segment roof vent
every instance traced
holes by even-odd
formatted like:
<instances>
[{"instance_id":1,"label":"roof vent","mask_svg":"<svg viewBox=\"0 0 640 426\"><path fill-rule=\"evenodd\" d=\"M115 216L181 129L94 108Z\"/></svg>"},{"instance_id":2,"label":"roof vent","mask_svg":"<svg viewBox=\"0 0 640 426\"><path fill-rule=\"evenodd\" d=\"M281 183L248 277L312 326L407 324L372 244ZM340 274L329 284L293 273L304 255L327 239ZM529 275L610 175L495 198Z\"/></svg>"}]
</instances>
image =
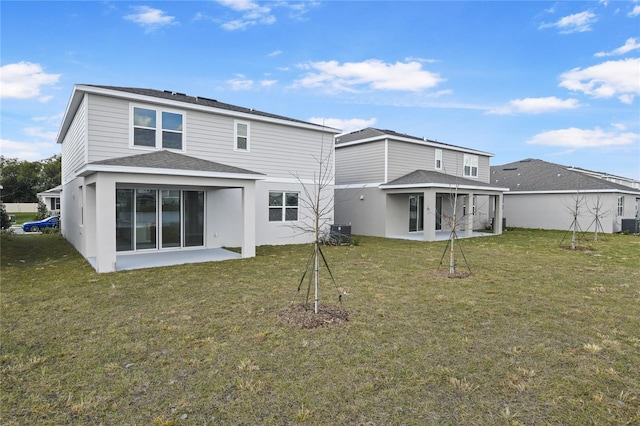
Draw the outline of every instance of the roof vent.
<instances>
[{"instance_id":1,"label":"roof vent","mask_svg":"<svg viewBox=\"0 0 640 426\"><path fill-rule=\"evenodd\" d=\"M512 171L517 170L517 167L511 167L507 168L503 168L503 171Z\"/></svg>"}]
</instances>

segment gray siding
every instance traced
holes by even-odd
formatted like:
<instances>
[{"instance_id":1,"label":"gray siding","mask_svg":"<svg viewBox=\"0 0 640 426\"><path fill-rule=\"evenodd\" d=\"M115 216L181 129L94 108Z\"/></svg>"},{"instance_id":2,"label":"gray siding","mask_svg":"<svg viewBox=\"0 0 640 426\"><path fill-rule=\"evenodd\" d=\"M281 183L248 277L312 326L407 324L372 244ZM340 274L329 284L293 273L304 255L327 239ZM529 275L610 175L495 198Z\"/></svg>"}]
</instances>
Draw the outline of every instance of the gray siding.
<instances>
[{"instance_id":1,"label":"gray siding","mask_svg":"<svg viewBox=\"0 0 640 426\"><path fill-rule=\"evenodd\" d=\"M401 177L416 170L435 170L435 148L411 143L395 141L389 141L388 158L388 181Z\"/></svg>"},{"instance_id":2,"label":"gray siding","mask_svg":"<svg viewBox=\"0 0 640 426\"><path fill-rule=\"evenodd\" d=\"M250 123L250 151L234 151L234 117L211 114L205 112L173 107L169 108L157 105L136 103L138 105L184 112L184 154L207 160L247 169L266 174L271 177L291 179L312 179L314 171L318 169L318 159L323 144L326 152L332 149L333 135L309 129L293 128L280 124L248 120L242 120ZM130 147L130 104L128 100L92 95L89 104L89 162L149 152L150 149Z\"/></svg>"},{"instance_id":3,"label":"gray siding","mask_svg":"<svg viewBox=\"0 0 640 426\"><path fill-rule=\"evenodd\" d=\"M62 143L62 183L65 184L74 179L76 170L83 165L86 160L87 140L87 121L86 117L87 105L87 97L85 96Z\"/></svg>"},{"instance_id":4,"label":"gray siding","mask_svg":"<svg viewBox=\"0 0 640 426\"><path fill-rule=\"evenodd\" d=\"M89 95L88 115L89 125L89 162L97 161L141 153L137 150L133 151L129 148L129 102L122 100L103 96Z\"/></svg>"},{"instance_id":5,"label":"gray siding","mask_svg":"<svg viewBox=\"0 0 640 426\"><path fill-rule=\"evenodd\" d=\"M380 183L384 182L385 176L384 170L385 164L385 143L381 142L362 144L353 146L343 147L336 149L336 184L369 183Z\"/></svg>"},{"instance_id":6,"label":"gray siding","mask_svg":"<svg viewBox=\"0 0 640 426\"><path fill-rule=\"evenodd\" d=\"M234 118L209 114L197 111L189 111L187 121L187 154L200 158L263 173L270 177L290 179L312 179L314 171L318 170L318 159L323 148L327 155L332 148L332 135L313 130L294 128L279 124L248 120L241 120L249 123L250 127L249 151L234 151Z\"/></svg>"},{"instance_id":7,"label":"gray siding","mask_svg":"<svg viewBox=\"0 0 640 426\"><path fill-rule=\"evenodd\" d=\"M449 150L443 148L443 172L447 174L462 177L464 177L464 152ZM490 183L490 157L486 156L478 155L478 174L477 181L485 183ZM476 179L476 178L467 177L471 179Z\"/></svg>"}]
</instances>

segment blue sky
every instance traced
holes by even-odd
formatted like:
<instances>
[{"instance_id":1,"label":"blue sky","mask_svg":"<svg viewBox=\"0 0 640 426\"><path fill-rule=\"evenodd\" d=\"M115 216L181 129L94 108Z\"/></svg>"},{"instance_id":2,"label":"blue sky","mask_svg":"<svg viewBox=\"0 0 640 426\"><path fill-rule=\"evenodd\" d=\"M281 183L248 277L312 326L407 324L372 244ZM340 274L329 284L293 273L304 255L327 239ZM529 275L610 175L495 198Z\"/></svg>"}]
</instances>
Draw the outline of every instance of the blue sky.
<instances>
[{"instance_id":1,"label":"blue sky","mask_svg":"<svg viewBox=\"0 0 640 426\"><path fill-rule=\"evenodd\" d=\"M372 126L493 153L492 166L530 157L640 179L640 3L636 1L531 1L447 1L272 1L230 0L208 1L51 1L1 1L1 153L6 157L34 161L61 152L55 138L74 83L138 87L177 91L327 125L347 131Z\"/></svg>"}]
</instances>

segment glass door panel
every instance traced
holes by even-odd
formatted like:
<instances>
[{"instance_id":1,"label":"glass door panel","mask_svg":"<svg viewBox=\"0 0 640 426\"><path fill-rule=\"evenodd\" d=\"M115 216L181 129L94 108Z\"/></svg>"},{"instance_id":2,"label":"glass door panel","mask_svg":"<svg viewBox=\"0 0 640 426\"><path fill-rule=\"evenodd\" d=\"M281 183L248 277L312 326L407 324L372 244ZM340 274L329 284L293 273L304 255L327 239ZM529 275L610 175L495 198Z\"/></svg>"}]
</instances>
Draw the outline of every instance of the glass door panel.
<instances>
[{"instance_id":1,"label":"glass door panel","mask_svg":"<svg viewBox=\"0 0 640 426\"><path fill-rule=\"evenodd\" d=\"M162 240L162 248L180 247L181 245L181 191L177 190L161 190L161 214L162 232L161 236Z\"/></svg>"},{"instance_id":2,"label":"glass door panel","mask_svg":"<svg viewBox=\"0 0 640 426\"><path fill-rule=\"evenodd\" d=\"M116 251L129 251L133 250L134 238L134 191L131 189L118 189L116 192Z\"/></svg>"},{"instance_id":3,"label":"glass door panel","mask_svg":"<svg viewBox=\"0 0 640 426\"><path fill-rule=\"evenodd\" d=\"M138 189L135 191L136 197L136 250L147 249L153 249L157 247L157 241L156 237L157 233L157 190Z\"/></svg>"},{"instance_id":4,"label":"glass door panel","mask_svg":"<svg viewBox=\"0 0 640 426\"><path fill-rule=\"evenodd\" d=\"M204 246L204 191L184 191L184 247L195 246Z\"/></svg>"},{"instance_id":5,"label":"glass door panel","mask_svg":"<svg viewBox=\"0 0 640 426\"><path fill-rule=\"evenodd\" d=\"M424 196L420 195L410 195L409 198L409 232L423 231L424 227L423 207L424 201Z\"/></svg>"}]
</instances>

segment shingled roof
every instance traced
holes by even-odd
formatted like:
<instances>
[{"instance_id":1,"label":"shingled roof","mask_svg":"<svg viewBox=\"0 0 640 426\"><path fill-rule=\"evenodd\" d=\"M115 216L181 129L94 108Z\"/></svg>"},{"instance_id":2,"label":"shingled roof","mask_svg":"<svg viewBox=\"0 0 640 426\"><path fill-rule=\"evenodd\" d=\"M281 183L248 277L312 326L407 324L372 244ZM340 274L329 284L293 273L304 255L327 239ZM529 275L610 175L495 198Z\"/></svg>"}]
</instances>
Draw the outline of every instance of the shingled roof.
<instances>
[{"instance_id":1,"label":"shingled roof","mask_svg":"<svg viewBox=\"0 0 640 426\"><path fill-rule=\"evenodd\" d=\"M115 166L124 167L166 169L192 171L232 174L255 175L257 179L264 175L260 173L236 167L197 158L165 150L151 152L123 157L109 159L90 163L90 165L105 166Z\"/></svg>"},{"instance_id":2,"label":"shingled roof","mask_svg":"<svg viewBox=\"0 0 640 426\"><path fill-rule=\"evenodd\" d=\"M269 113L249 108L234 105L218 101L210 98L197 96L190 96L183 93L167 90L161 90L142 88L122 87L116 86L92 85L86 84L85 86L105 89L134 94L147 96L186 103L203 106L221 109L264 117L289 121L300 123L308 124L320 127L325 127L320 125L284 116Z\"/></svg>"},{"instance_id":3,"label":"shingled roof","mask_svg":"<svg viewBox=\"0 0 640 426\"><path fill-rule=\"evenodd\" d=\"M415 186L419 185L424 186L441 186L454 187L458 186L493 189L505 189L503 188L497 188L490 184L443 173L434 171L421 170L417 170L408 174L383 184L382 187L399 186Z\"/></svg>"},{"instance_id":4,"label":"shingled roof","mask_svg":"<svg viewBox=\"0 0 640 426\"><path fill-rule=\"evenodd\" d=\"M519 161L491 167L491 183L504 187L508 187L511 192L547 192L570 191L612 191L637 192L632 188L572 170L565 166L536 159L527 159Z\"/></svg>"},{"instance_id":5,"label":"shingled roof","mask_svg":"<svg viewBox=\"0 0 640 426\"><path fill-rule=\"evenodd\" d=\"M379 129L370 127L359 130L335 137L336 148L348 143L377 138L382 138L401 139L410 141L414 141L417 143L425 143L445 146L457 150L476 153L489 156L494 156L492 154L464 147L420 137L409 135L386 129Z\"/></svg>"}]
</instances>

